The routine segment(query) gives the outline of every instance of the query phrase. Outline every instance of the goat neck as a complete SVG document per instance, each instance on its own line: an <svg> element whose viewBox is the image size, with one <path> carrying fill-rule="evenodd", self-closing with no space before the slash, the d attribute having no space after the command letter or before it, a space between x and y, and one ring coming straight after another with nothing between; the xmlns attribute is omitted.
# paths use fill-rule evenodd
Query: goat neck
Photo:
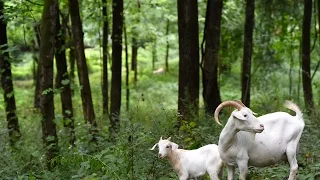
<svg viewBox="0 0 320 180"><path fill-rule="evenodd" d="M224 152L228 151L236 142L237 138L236 135L239 131L236 128L234 121L230 120L228 120L228 121L223 129L220 134L219 143L219 147L221 147L223 151Z"/></svg>
<svg viewBox="0 0 320 180"><path fill-rule="evenodd" d="M238 145L236 144L243 140L248 139L248 138L253 140L255 138L255 134L257 133L241 131L240 130L236 128L236 122L230 118L227 122L225 126L221 132L219 140L219 148L224 152L230 151L229 150L233 147ZM251 145L251 144L247 144L246 147L252 146Z"/></svg>
<svg viewBox="0 0 320 180"><path fill-rule="evenodd" d="M179 157L180 152L177 152L181 150L180 149L176 149L178 150L173 150L169 151L167 157L166 157L169 161L171 164L173 168L177 173L179 175L181 174L181 170L180 167L181 169L180 160L180 155Z"/></svg>

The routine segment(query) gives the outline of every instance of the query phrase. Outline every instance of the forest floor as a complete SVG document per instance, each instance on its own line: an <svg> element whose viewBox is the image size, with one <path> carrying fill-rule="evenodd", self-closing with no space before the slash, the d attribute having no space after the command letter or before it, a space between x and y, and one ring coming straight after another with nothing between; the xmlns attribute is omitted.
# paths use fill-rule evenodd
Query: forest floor
<svg viewBox="0 0 320 180"><path fill-rule="evenodd" d="M166 137L171 136L173 141L186 149L192 149L211 143L217 143L222 127L215 124L213 118L206 116L201 108L198 118L183 123L179 130L176 126L177 112L176 114L178 91L178 60L174 57L170 62L170 72L161 74L152 74L151 62L142 51L137 86L133 87L132 78L130 78L130 103L129 110L125 110L125 87L122 92L121 130L116 143L110 142L108 135L108 119L102 116L101 79L101 63L99 59L99 52L95 50L87 50L91 86L95 111L99 129L98 143L89 143L88 126L84 122L79 92L80 86L74 85L75 93L73 99L77 140L75 149L69 146L67 135L63 128L63 120L59 95L55 95L55 109L60 151L59 155L55 158L56 166L52 171L48 171L45 164L44 151L42 147L41 117L39 110L33 108L34 85L32 79L32 63L27 63L13 68L13 75L17 77L14 81L15 95L20 126L22 135L21 139L14 148L9 146L7 134L3 98L0 99L0 146L0 179L142 179L178 179L167 160L158 160L156 152L148 150L157 142L160 136ZM313 116L304 115L306 126L301 139L300 149L298 154L299 170L298 180L307 180L320 179L320 122L319 117L320 111L316 111ZM252 109L260 114L283 110L284 97L275 95L276 100L267 96L273 92L262 92L254 94L257 90L252 95ZM272 167L260 168L250 167L248 179L286 179L289 174L289 165L285 163L280 163ZM222 83L222 100L240 99L240 89L230 87L230 83ZM156 68L163 67L163 62L156 62ZM238 84L234 78L226 81ZM200 97L200 107L204 106ZM274 105L267 108L262 108L270 104ZM225 114L221 119L227 119Z"/></svg>

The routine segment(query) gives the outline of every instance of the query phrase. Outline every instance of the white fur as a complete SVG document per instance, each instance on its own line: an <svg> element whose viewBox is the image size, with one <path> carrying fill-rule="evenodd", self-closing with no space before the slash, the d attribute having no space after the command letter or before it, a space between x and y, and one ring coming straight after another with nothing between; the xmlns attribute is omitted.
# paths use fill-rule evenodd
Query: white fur
<svg viewBox="0 0 320 180"><path fill-rule="evenodd" d="M228 179L233 179L234 173L234 168L238 165L240 173L240 179L245 180L248 169L248 165L258 167L263 167L275 164L276 163L281 160L285 160L289 162L290 166L290 171L289 180L295 180L298 167L296 156L298 150L298 146L301 135L304 128L304 122L301 111L297 105L290 101L289 101L284 105L288 108L296 112L296 116L291 116L290 114L283 112L277 112L264 115L257 118L253 115L251 110L246 107L234 111L229 118L227 123L220 134L219 143L219 150L221 158L228 168ZM246 118L240 119L246 114Z"/></svg>
<svg viewBox="0 0 320 180"><path fill-rule="evenodd" d="M212 180L219 180L218 175L222 176L223 163L219 155L218 146L214 144L210 144L194 150L190 150L178 149L178 145L170 141L170 136L168 139L164 139L160 138L160 141L153 146L152 151L158 144L159 150L159 158L167 158L178 175L180 180L185 180L189 178L196 178L204 175L207 171Z"/></svg>

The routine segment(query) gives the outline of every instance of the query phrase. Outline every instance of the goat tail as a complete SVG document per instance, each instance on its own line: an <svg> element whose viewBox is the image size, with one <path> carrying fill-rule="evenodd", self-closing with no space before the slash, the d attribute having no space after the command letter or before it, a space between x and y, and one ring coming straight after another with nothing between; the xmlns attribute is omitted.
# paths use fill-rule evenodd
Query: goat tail
<svg viewBox="0 0 320 180"><path fill-rule="evenodd" d="M285 107L296 112L296 116L298 119L303 121L303 117L302 119L303 114L299 107L294 103L291 101L287 100L284 105Z"/></svg>

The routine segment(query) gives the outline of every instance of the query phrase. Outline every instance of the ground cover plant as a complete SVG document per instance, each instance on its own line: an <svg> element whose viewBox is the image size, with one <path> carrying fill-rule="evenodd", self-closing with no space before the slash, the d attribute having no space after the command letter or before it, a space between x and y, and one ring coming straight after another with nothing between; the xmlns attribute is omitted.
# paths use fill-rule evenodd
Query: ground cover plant
<svg viewBox="0 0 320 180"><path fill-rule="evenodd" d="M297 156L299 165L297 180L320 180L320 111L319 36L320 6L318 1L306 0L262 0L258 1L250 0L200 0L196 1L180 0L28 0L0 0L0 162L0 179L60 179L127 179L166 180L179 178L167 161L158 159L157 151L148 150L162 137L170 137L183 149L195 149L207 144L218 143L220 133L223 127L216 124L212 116L216 107L224 100L240 100L259 115L279 111L293 112L282 106L286 99L296 103L303 112L306 125L301 138ZM282 162L270 167L259 168L249 167L248 179L256 180L265 179L287 179L289 175L289 164ZM226 108L218 117L224 125L232 110ZM224 169L224 180L228 175Z"/></svg>

